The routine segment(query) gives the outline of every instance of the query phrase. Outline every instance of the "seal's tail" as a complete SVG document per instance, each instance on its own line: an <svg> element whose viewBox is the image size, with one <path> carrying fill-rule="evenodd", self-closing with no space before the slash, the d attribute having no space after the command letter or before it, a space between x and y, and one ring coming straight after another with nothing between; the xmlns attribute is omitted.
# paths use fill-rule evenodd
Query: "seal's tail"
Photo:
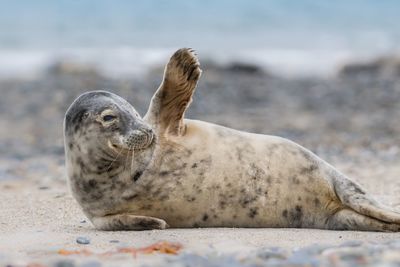
<svg viewBox="0 0 400 267"><path fill-rule="evenodd" d="M333 185L335 190L336 194L344 205L353 210L363 215L388 223L396 224L400 225L400 212L377 201L361 187L361 186L345 177L344 175L340 174L340 179L334 179Z"/></svg>

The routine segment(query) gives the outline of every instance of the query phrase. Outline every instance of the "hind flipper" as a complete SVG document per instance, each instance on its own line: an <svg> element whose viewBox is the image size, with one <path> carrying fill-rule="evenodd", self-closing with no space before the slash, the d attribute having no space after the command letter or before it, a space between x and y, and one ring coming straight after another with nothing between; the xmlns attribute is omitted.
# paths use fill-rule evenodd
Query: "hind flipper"
<svg viewBox="0 0 400 267"><path fill-rule="evenodd" d="M339 175L341 176L336 176L333 183L336 194L344 205L356 211L361 214L386 222L391 223L400 224L400 212L395 210L392 208L380 203L374 199L372 195L368 194L361 186L345 177L344 175Z"/></svg>
<svg viewBox="0 0 400 267"><path fill-rule="evenodd" d="M334 230L343 230L366 231L394 232L400 231L400 225L398 224L389 223L366 216L355 211L350 209L342 209L334 214L327 222L327 229Z"/></svg>

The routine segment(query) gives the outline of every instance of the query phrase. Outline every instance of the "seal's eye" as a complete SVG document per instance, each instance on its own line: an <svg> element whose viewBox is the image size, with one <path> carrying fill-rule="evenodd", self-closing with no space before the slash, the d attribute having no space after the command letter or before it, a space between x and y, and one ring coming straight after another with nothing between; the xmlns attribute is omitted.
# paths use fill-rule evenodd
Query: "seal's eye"
<svg viewBox="0 0 400 267"><path fill-rule="evenodd" d="M82 116L82 119L87 119L85 118L89 117L89 113L88 112L84 112Z"/></svg>
<svg viewBox="0 0 400 267"><path fill-rule="evenodd" d="M112 115L105 115L102 117L103 121L104 121L108 122L116 119L116 116Z"/></svg>

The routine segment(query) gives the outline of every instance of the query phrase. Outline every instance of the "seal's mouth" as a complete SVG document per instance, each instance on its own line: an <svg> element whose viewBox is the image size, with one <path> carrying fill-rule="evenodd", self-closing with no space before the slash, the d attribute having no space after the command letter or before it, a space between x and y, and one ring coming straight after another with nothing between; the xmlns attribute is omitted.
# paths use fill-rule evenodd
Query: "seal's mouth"
<svg viewBox="0 0 400 267"><path fill-rule="evenodd" d="M144 149L150 146L154 139L154 134L152 130L151 130L137 129L139 130L135 130L131 131L129 135L121 138L118 140L109 140L108 143L109 147L115 151L120 151L121 149L129 151L140 150Z"/></svg>

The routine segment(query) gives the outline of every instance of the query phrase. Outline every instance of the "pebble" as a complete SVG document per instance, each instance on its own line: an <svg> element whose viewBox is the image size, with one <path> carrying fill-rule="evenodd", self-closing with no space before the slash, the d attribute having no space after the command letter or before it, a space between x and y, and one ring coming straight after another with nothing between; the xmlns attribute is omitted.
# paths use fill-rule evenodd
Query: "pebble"
<svg viewBox="0 0 400 267"><path fill-rule="evenodd" d="M78 266L82 267L100 267L102 266L101 262L94 260L90 260L92 261L88 261L83 263Z"/></svg>
<svg viewBox="0 0 400 267"><path fill-rule="evenodd" d="M352 241L347 241L341 244L340 246L343 247L356 247L362 245L363 242L362 241L354 240L350 240Z"/></svg>
<svg viewBox="0 0 400 267"><path fill-rule="evenodd" d="M113 243L119 243L121 241L117 240L111 240L108 242Z"/></svg>
<svg viewBox="0 0 400 267"><path fill-rule="evenodd" d="M83 244L87 245L85 244L90 244L90 239L86 237L78 237L76 240L77 243L79 244Z"/></svg>
<svg viewBox="0 0 400 267"><path fill-rule="evenodd" d="M51 187L45 186L41 186L40 185L39 190L47 190Z"/></svg>
<svg viewBox="0 0 400 267"><path fill-rule="evenodd" d="M75 261L69 260L61 259L63 260L58 260L51 265L54 267L74 267L76 266L74 262Z"/></svg>
<svg viewBox="0 0 400 267"><path fill-rule="evenodd" d="M264 249L262 250L261 250L256 253L256 257L258 257L264 260L277 259L286 259L287 257L286 252L284 251L276 251L269 249Z"/></svg>

